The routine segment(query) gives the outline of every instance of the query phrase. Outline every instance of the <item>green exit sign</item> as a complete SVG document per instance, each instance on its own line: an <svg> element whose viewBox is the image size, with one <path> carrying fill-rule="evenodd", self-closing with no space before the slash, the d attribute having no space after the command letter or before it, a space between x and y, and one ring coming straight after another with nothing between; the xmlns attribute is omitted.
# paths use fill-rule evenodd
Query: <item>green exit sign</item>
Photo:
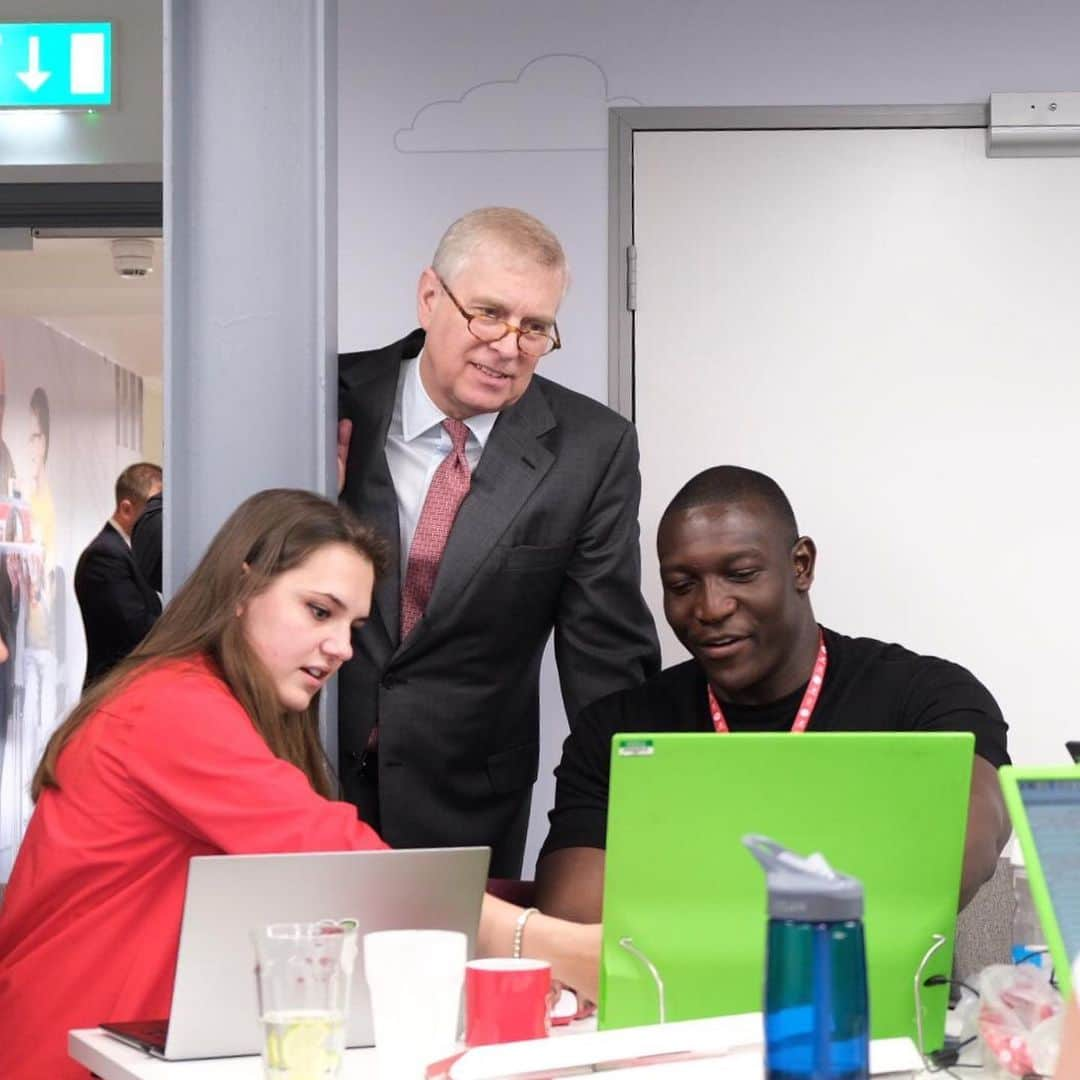
<svg viewBox="0 0 1080 1080"><path fill-rule="evenodd" d="M77 23L0 23L0 108L71 108L108 106L112 101L112 26L109 22Z"/></svg>

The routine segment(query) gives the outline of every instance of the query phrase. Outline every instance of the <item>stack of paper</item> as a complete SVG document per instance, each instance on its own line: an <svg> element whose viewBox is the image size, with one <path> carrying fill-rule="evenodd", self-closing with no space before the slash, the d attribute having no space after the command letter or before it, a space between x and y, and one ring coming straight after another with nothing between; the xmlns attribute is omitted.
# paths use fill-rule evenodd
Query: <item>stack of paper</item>
<svg viewBox="0 0 1080 1080"><path fill-rule="evenodd" d="M474 1048L427 1071L431 1080L549 1080L601 1072L610 1080L659 1080L670 1075L681 1080L717 1075L718 1059L722 1058L724 1080L760 1080L763 1074L762 1018L760 1012L734 1016L571 1035L564 1037ZM871 1076L911 1076L922 1068L920 1057L909 1038L873 1040L870 1054Z"/></svg>

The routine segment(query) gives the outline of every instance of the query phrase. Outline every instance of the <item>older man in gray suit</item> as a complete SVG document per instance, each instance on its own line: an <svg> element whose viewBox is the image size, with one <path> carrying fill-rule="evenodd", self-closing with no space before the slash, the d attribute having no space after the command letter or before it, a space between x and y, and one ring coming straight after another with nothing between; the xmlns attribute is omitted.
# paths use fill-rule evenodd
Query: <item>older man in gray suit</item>
<svg viewBox="0 0 1080 1080"><path fill-rule="evenodd" d="M539 747L538 678L542 653L552 629L564 701L569 718L596 698L640 682L659 668L655 629L640 594L638 450L633 426L612 410L534 374L540 358L561 345L555 317L567 285L566 259L557 238L540 222L519 210L490 208L469 213L449 227L416 292L420 329L385 349L341 356L339 456L345 465L343 499L391 542L391 569L377 585L372 618L354 637L355 656L341 673L339 719L340 772L346 795L395 847L490 844L493 876L514 877L520 872Z"/></svg>

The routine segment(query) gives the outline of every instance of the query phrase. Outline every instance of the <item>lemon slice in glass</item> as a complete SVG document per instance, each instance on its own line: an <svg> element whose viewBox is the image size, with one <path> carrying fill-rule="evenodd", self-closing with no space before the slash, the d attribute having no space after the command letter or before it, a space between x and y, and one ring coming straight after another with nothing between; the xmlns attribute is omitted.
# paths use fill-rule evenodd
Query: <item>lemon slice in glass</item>
<svg viewBox="0 0 1080 1080"><path fill-rule="evenodd" d="M280 1036L280 1067L287 1071L288 1080L323 1080L336 1064L337 1055L327 1051L327 1042L331 1035L333 1026L330 1021L314 1017L306 1017L289 1022Z"/></svg>

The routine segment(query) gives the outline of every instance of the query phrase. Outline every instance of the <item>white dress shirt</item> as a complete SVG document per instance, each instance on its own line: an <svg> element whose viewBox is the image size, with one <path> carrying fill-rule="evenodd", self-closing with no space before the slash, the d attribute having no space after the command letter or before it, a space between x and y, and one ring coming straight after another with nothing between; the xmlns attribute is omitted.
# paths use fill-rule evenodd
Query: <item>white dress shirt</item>
<svg viewBox="0 0 1080 1080"><path fill-rule="evenodd" d="M402 364L395 396L395 404L386 439L386 457L397 498L400 533L401 578L404 582L409 552L429 486L436 470L452 449L452 442L441 422L448 417L434 403L425 390L420 375L421 355ZM469 430L465 451L471 473L475 471L499 413L493 412L473 416L464 421Z"/></svg>

